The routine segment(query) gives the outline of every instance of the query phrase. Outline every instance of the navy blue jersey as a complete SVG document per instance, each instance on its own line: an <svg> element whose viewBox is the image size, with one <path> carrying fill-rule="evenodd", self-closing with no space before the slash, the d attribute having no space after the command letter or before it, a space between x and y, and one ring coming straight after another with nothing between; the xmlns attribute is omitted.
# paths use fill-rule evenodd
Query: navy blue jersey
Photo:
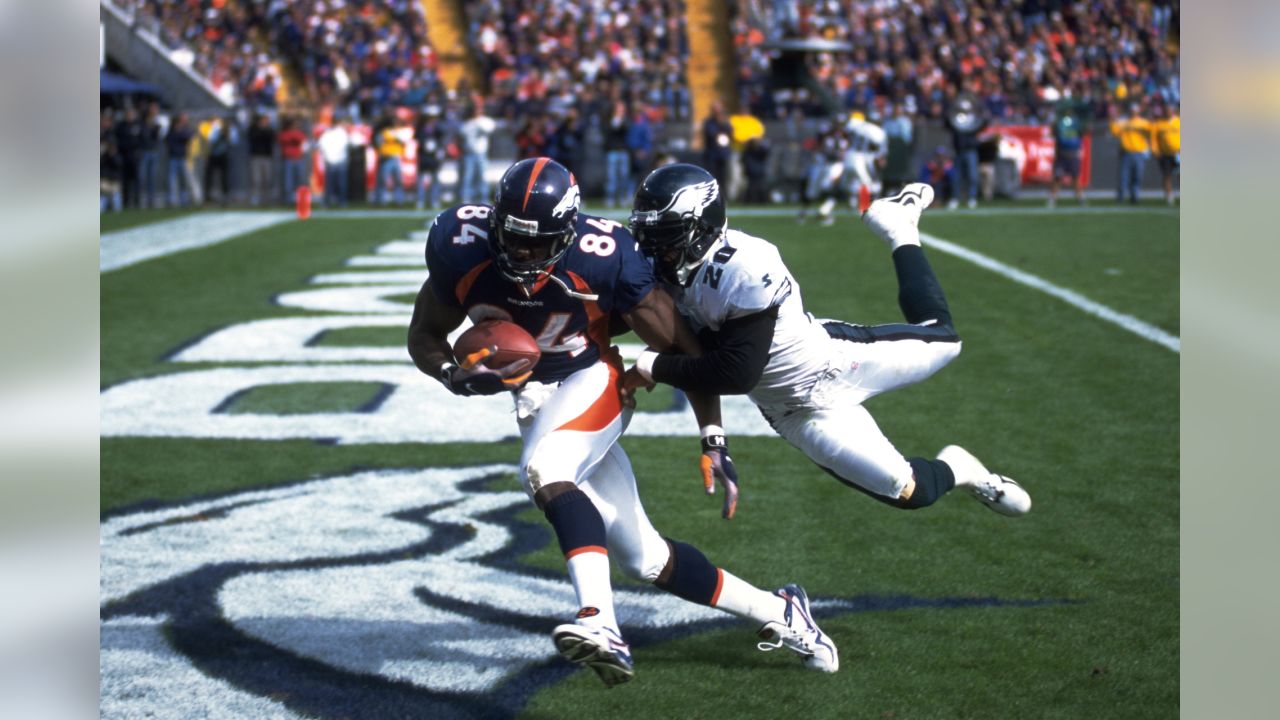
<svg viewBox="0 0 1280 720"><path fill-rule="evenodd" d="M579 213L576 224L577 238L552 270L555 279L542 279L527 295L523 287L504 278L495 266L488 240L490 207L486 205L461 205L446 210L436 217L428 236L426 254L430 285L439 303L463 309L473 321L494 317L515 322L536 338L543 355L533 371L534 381L555 382L597 362L610 344L610 316L629 312L656 286L651 267L628 230L618 222ZM579 294L599 296L593 301L570 296L556 279Z"/></svg>

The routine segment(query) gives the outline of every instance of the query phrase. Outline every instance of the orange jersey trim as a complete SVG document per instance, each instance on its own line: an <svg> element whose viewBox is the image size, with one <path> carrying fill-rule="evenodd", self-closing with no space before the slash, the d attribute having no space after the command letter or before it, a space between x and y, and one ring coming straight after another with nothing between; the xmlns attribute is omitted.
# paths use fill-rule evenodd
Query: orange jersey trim
<svg viewBox="0 0 1280 720"><path fill-rule="evenodd" d="M492 264L492 259L485 261L478 265L461 278L455 289L456 296L460 305L464 304L465 298L478 277L488 266Z"/></svg>
<svg viewBox="0 0 1280 720"><path fill-rule="evenodd" d="M607 548L600 546L591 545L577 548L574 549L565 554L566 561L578 555L589 552L599 553L608 556Z"/></svg>

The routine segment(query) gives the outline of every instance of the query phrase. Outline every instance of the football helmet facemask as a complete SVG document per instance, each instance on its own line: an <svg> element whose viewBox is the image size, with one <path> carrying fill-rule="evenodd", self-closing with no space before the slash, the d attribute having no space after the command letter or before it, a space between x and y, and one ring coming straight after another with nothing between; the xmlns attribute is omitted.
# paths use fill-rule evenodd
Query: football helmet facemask
<svg viewBox="0 0 1280 720"><path fill-rule="evenodd" d="M683 286L704 260L713 244L724 234L727 222L724 200L715 178L707 170L691 164L675 164L656 169L646 177L637 191L629 224L630 229L644 254L653 260L656 273L668 282Z"/></svg>
<svg viewBox="0 0 1280 720"><path fill-rule="evenodd" d="M499 182L490 216L489 243L495 259L495 265L504 277L514 282L531 285L550 273L551 269L562 257L576 238L576 220L580 205L580 191L575 177L564 166L545 156L518 161L506 171Z"/></svg>

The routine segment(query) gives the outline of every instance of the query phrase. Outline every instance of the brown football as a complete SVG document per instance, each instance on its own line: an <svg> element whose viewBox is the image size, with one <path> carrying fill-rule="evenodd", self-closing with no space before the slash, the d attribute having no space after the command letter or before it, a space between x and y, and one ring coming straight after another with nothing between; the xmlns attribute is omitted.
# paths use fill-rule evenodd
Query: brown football
<svg viewBox="0 0 1280 720"><path fill-rule="evenodd" d="M518 360L526 358L531 359L530 369L538 362L541 352L534 337L516 323L492 319L482 321L465 331L453 345L454 355L461 364L468 356L487 347L497 347L496 353L485 360L484 364L491 368L500 369Z"/></svg>

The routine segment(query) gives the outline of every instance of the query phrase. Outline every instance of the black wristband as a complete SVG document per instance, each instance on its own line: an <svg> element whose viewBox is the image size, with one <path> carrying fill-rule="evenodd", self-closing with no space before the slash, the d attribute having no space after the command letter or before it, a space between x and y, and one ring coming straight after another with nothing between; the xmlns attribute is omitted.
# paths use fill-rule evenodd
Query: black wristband
<svg viewBox="0 0 1280 720"><path fill-rule="evenodd" d="M441 367L439 371L439 381L446 386L446 388L452 389L451 377L453 372L458 369L459 366L453 363L446 362Z"/></svg>
<svg viewBox="0 0 1280 720"><path fill-rule="evenodd" d="M701 438L701 448L704 453L714 449L718 449L727 451L727 438L723 435L709 435Z"/></svg>

